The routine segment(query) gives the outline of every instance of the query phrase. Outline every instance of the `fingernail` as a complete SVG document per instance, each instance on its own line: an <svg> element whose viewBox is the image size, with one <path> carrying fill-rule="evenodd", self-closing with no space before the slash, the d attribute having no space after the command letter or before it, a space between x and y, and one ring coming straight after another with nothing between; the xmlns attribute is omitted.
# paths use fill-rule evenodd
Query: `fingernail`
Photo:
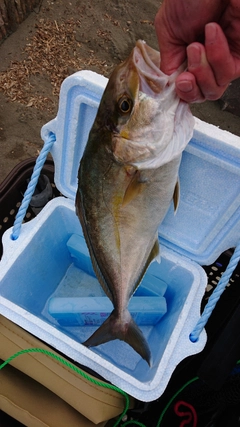
<svg viewBox="0 0 240 427"><path fill-rule="evenodd" d="M187 80L183 80L176 83L176 85L177 89L181 91L182 92L187 93L192 91L193 89L193 85L191 81Z"/></svg>
<svg viewBox="0 0 240 427"><path fill-rule="evenodd" d="M207 42L214 42L216 38L217 32L217 28L215 24L216 23L210 23L205 26L205 37Z"/></svg>
<svg viewBox="0 0 240 427"><path fill-rule="evenodd" d="M187 48L188 64L188 68L190 67L194 67L199 66L199 65L201 62L201 50L199 46L197 45L189 45Z"/></svg>

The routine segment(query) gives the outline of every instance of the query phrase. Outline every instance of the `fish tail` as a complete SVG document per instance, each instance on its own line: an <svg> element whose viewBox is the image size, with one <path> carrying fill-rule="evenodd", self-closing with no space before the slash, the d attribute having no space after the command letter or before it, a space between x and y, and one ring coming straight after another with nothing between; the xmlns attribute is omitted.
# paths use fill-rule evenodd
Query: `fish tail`
<svg viewBox="0 0 240 427"><path fill-rule="evenodd" d="M114 309L111 314L99 328L83 343L86 347L90 347L97 346L112 340L118 339L122 340L126 342L151 366L151 353L147 342L142 332L133 319L131 315L127 309L124 313L124 316L121 316L121 320Z"/></svg>

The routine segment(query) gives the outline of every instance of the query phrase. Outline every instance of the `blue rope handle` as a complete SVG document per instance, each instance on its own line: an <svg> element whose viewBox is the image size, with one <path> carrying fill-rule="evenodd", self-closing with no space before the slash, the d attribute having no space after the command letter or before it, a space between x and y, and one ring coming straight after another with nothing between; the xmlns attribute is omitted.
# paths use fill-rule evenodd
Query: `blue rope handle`
<svg viewBox="0 0 240 427"><path fill-rule="evenodd" d="M24 218L33 194L35 190L42 168L46 160L48 154L51 149L53 144L56 140L55 134L50 132L38 157L35 164L32 175L27 188L24 195L22 202L15 219L11 236L11 239L14 240L18 239L21 229L22 222Z"/></svg>
<svg viewBox="0 0 240 427"><path fill-rule="evenodd" d="M216 305L227 285L231 277L233 272L237 266L240 259L240 242L235 249L233 254L225 271L222 275L217 286L214 290L208 301L207 305L206 305L201 317L194 328L189 337L192 342L198 341L200 333L201 333L213 311Z"/></svg>

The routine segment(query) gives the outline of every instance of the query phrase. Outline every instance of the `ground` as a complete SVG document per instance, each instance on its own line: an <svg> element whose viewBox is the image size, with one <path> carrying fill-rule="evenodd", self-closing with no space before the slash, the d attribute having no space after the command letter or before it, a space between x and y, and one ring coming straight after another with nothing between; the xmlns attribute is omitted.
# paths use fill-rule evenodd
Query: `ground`
<svg viewBox="0 0 240 427"><path fill-rule="evenodd" d="M37 155L42 146L40 135L40 130L43 124L54 118L57 112L59 88L63 79L74 72L81 69L90 69L108 76L115 65L125 58L133 47L136 40L142 37L151 47L158 48L153 22L156 13L159 6L159 0L147 0L143 2L122 0L90 0L86 1L78 0L42 0L40 4L20 26L17 31L7 38L0 46L0 142L1 146L0 167L0 183L14 166L24 159ZM203 120L214 124L240 136L240 118L232 114L221 110L218 102L206 102L191 106L193 113Z"/></svg>

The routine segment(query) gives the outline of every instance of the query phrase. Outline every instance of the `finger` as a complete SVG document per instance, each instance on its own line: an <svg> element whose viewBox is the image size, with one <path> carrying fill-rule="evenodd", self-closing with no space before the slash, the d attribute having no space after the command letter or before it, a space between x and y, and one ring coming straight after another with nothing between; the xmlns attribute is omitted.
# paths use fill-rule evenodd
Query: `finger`
<svg viewBox="0 0 240 427"><path fill-rule="evenodd" d="M176 82L176 92L179 97L183 100L188 103L193 103L201 102L205 101L205 98L202 93L199 87L198 86L194 75L188 72L183 72L177 77Z"/></svg>
<svg viewBox="0 0 240 427"><path fill-rule="evenodd" d="M168 47L162 44L160 44L160 48L161 60L160 68L162 72L168 75L170 75L174 72L183 64L186 59L186 51L185 47L183 47L171 45Z"/></svg>
<svg viewBox="0 0 240 427"><path fill-rule="evenodd" d="M188 46L187 50L188 60L188 71L194 75L197 84L202 94L206 99L210 100L214 100L219 99L227 88L228 84L223 85L219 86L212 68L207 59L205 49L203 45L199 43L193 43Z"/></svg>
<svg viewBox="0 0 240 427"><path fill-rule="evenodd" d="M176 71L182 64L186 59L186 45L176 41L176 37L171 36L170 32L168 28L169 26L164 12L164 8L162 6L158 12L155 18L154 24L156 33L158 40L159 48L161 55L161 61L160 68L165 74L169 75Z"/></svg>
<svg viewBox="0 0 240 427"><path fill-rule="evenodd" d="M205 47L207 60L211 67L213 71L216 81L219 86L225 86L231 82L235 77L235 66L234 61L229 48L228 42L221 28L218 24L214 23L210 23L205 26Z"/></svg>

